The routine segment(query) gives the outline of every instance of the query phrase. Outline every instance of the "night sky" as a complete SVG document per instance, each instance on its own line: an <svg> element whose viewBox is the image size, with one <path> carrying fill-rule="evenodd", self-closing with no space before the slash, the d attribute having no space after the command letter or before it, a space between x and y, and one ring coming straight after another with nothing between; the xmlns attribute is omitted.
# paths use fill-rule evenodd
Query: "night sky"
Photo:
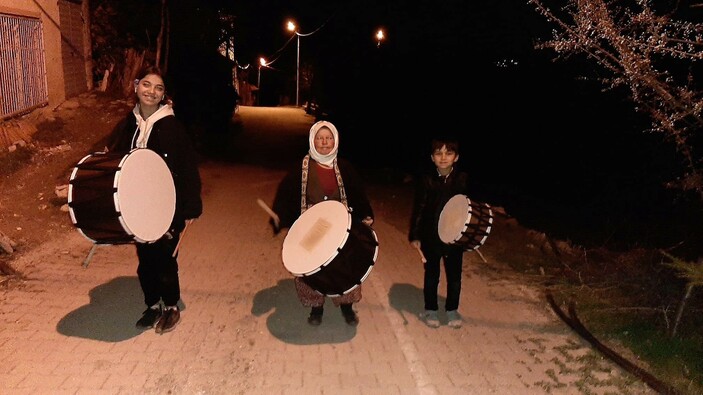
<svg viewBox="0 0 703 395"><path fill-rule="evenodd" d="M392 168L402 174L414 173L431 164L427 150L432 135L455 135L462 144L460 165L472 175L474 198L500 205L532 226L550 231L554 236L572 239L587 238L590 243L655 244L661 247L698 238L701 215L700 204L661 187L676 167L673 148L662 141L660 136L644 133L650 121L635 111L625 92L604 92L598 82L579 77L596 75L596 65L577 61L553 61L554 53L533 48L538 39L547 39L550 26L526 2L507 0L484 2L450 1L311 1L261 1L237 2L235 53L240 66L250 65L248 80L256 85L258 56L276 61L261 73L262 105L295 104L295 41L284 27L288 19L296 20L302 34L315 33L301 38L301 70L311 70L309 90L301 83L300 104L310 99L319 103L340 131L343 142L339 153L367 169ZM387 37L379 46L374 36L382 27Z"/></svg>

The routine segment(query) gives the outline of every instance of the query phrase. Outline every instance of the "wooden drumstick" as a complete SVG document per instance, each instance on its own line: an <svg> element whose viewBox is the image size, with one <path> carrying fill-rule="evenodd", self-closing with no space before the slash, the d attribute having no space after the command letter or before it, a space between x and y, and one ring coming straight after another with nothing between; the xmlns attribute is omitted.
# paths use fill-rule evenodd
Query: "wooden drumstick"
<svg viewBox="0 0 703 395"><path fill-rule="evenodd" d="M262 209L267 212L272 219L273 219L275 227L278 228L280 223L280 221L279 216L262 200L257 198L257 202Z"/></svg>
<svg viewBox="0 0 703 395"><path fill-rule="evenodd" d="M413 247L417 250L419 255L420 255L421 261L423 264L427 262L425 257L422 251L421 252L421 248L414 244L413 243Z"/></svg>
<svg viewBox="0 0 703 395"><path fill-rule="evenodd" d="M185 224L185 226L180 235L180 238L172 254L172 257L176 257L178 251L181 244L184 239L187 230L189 225L192 221L193 220L187 220Z"/></svg>

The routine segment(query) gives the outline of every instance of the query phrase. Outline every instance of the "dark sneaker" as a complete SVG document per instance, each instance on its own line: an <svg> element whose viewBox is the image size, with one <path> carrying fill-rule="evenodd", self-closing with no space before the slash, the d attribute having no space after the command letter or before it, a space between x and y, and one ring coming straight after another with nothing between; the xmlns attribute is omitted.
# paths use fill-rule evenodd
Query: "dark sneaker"
<svg viewBox="0 0 703 395"><path fill-rule="evenodd" d="M352 304L341 304L340 307L343 315L347 324L353 326L354 326L358 325L359 321L357 316L352 307Z"/></svg>
<svg viewBox="0 0 703 395"><path fill-rule="evenodd" d="M162 310L160 306L146 309L143 313L143 316L137 321L136 326L137 328L145 330L155 327L160 320L162 316Z"/></svg>
<svg viewBox="0 0 703 395"><path fill-rule="evenodd" d="M438 317L437 311L429 310L425 310L424 314L422 314L422 318L423 318L427 326L433 328L437 328L441 325L440 324Z"/></svg>
<svg viewBox="0 0 703 395"><path fill-rule="evenodd" d="M462 327L463 321L457 310L453 310L451 311L447 311L448 325L449 326L453 328L457 329Z"/></svg>
<svg viewBox="0 0 703 395"><path fill-rule="evenodd" d="M166 333L172 331L180 321L180 311L176 308L168 308L164 309L163 316L156 326L155 332L161 334Z"/></svg>
<svg viewBox="0 0 703 395"><path fill-rule="evenodd" d="M313 326L318 326L321 324L322 320L322 314L311 313L308 318L308 323Z"/></svg>
<svg viewBox="0 0 703 395"><path fill-rule="evenodd" d="M353 326L357 326L359 322L359 320L357 314L353 311L343 311L343 315L347 324Z"/></svg>
<svg viewBox="0 0 703 395"><path fill-rule="evenodd" d="M308 323L313 326L318 326L321 324L324 311L324 307L312 307L310 314L308 318Z"/></svg>

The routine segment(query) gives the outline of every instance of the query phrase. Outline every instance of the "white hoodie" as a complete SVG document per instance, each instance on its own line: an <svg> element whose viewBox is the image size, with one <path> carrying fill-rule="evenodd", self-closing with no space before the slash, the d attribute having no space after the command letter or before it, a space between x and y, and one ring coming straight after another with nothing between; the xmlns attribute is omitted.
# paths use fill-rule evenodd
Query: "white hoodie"
<svg viewBox="0 0 703 395"><path fill-rule="evenodd" d="M139 104L136 104L133 110L136 120L137 129L135 131L132 141L132 147L141 148L146 148L150 134L155 123L159 120L163 118L174 114L171 104L161 105L158 110L146 119L143 119L139 111Z"/></svg>

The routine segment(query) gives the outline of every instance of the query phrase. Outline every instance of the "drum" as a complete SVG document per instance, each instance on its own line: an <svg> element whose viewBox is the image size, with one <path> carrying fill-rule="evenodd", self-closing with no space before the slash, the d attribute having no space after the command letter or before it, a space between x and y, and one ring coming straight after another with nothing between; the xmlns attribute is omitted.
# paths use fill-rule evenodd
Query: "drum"
<svg viewBox="0 0 703 395"><path fill-rule="evenodd" d="M355 289L368 277L377 258L379 244L375 231L370 227L358 221L352 221L351 215L343 204L337 201L324 201L313 206L302 214L290 228L283 243L282 258L285 267L292 274L298 277L313 289L327 296L341 296Z"/></svg>
<svg viewBox="0 0 703 395"><path fill-rule="evenodd" d="M134 242L147 243L156 241L167 232L174 216L176 199L174 182L165 161L154 151L147 149L135 149L126 154L97 152L86 156L80 160L73 170L69 181L68 204L70 216L73 223L85 237L97 244L125 244Z"/></svg>
<svg viewBox="0 0 703 395"><path fill-rule="evenodd" d="M441 212L438 224L438 230L440 239L446 244L459 246L466 250L475 250L482 246L490 233L493 220L493 215L489 204L474 202L465 195L461 194L456 194L446 203Z"/></svg>

